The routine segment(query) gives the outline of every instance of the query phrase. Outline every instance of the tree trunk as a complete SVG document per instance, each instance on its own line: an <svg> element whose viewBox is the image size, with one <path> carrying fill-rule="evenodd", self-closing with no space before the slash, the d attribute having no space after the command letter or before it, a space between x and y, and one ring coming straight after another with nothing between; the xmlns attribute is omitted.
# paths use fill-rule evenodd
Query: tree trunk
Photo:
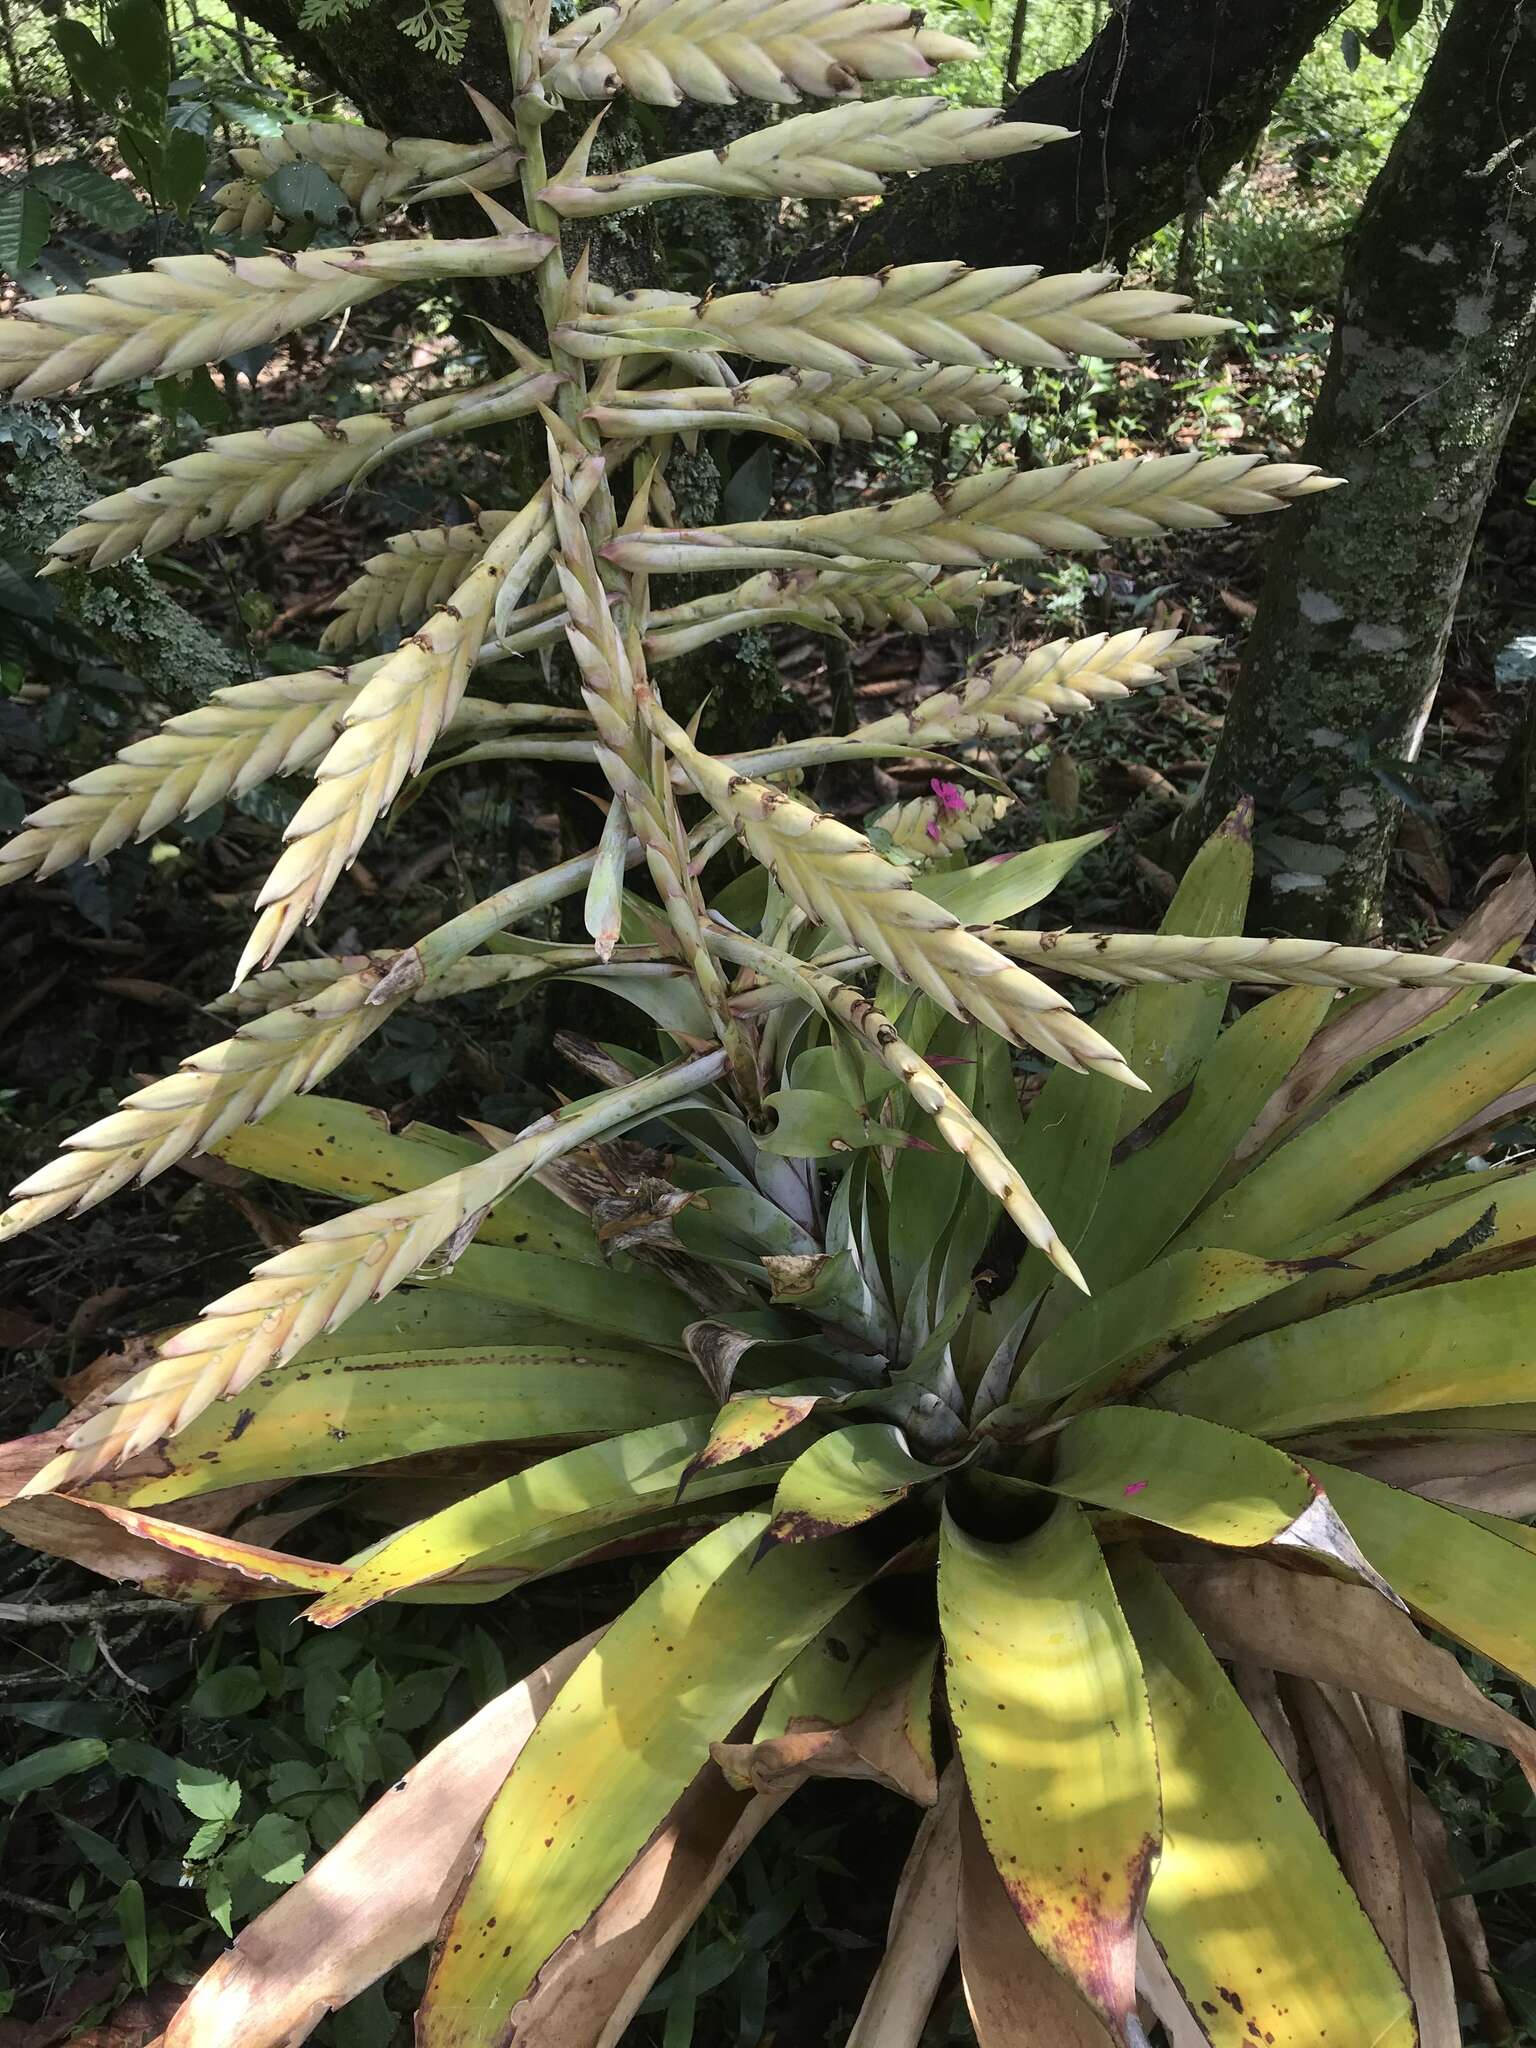
<svg viewBox="0 0 1536 2048"><path fill-rule="evenodd" d="M1347 0L1116 0L1107 23L1076 64L1041 77L1008 105L1007 119L1054 124L1080 131L1077 139L1030 154L910 181L863 218L847 253L848 265L864 272L888 263L956 257L977 265L1034 262L1058 271L1123 261L1138 243L1184 211L1192 189L1212 194L1265 128L1281 95L1314 42L1342 11Z"/></svg>
<svg viewBox="0 0 1536 2048"><path fill-rule="evenodd" d="M1351 242L1330 363L1304 455L1348 484L1287 516L1255 620L1241 677L1198 807L1203 832L1243 793L1258 798L1263 879L1256 914L1288 931L1352 940L1378 927L1388 856L1400 814L1392 769L1415 760L1438 682L1464 573L1512 416L1536 358L1536 166L1530 136L1536 97L1536 16L1519 0L1458 0L1411 115L1373 186Z"/></svg>

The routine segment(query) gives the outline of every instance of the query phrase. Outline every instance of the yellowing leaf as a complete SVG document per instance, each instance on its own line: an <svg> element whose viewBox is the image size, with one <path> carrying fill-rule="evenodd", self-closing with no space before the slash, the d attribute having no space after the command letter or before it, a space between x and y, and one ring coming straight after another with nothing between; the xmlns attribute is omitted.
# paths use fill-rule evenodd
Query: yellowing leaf
<svg viewBox="0 0 1536 2048"><path fill-rule="evenodd" d="M309 1612L309 1618L324 1626L334 1625L379 1600L467 1568L525 1563L536 1571L551 1547L620 1527L648 1509L673 1505L682 1473L708 1433L705 1417L612 1437L542 1461L477 1492L401 1532L376 1550ZM772 1479L746 1466L695 1488L695 1493L735 1490Z"/></svg>
<svg viewBox="0 0 1536 2048"><path fill-rule="evenodd" d="M1185 1998L1217 2048L1251 2048L1254 2041L1357 2044L1364 2048L1414 2048L1416 2034L1406 1992L1289 1778L1176 1598L1149 1564L1129 1551L1116 1561L1115 1581L1141 1653L1152 1713L1163 1792L1164 1844L1147 1901L1147 1922Z"/></svg>
<svg viewBox="0 0 1536 2048"><path fill-rule="evenodd" d="M1366 1556L1404 1601L1444 1633L1487 1656L1526 1681L1536 1683L1536 1554L1451 1509L1339 1467L1319 1463L1314 1468Z"/></svg>
<svg viewBox="0 0 1536 2048"><path fill-rule="evenodd" d="M1085 1512L1064 1501L1036 1533L1008 1546L979 1542L946 1517L941 1534L939 1593L950 1706L968 1785L988 1850L1019 1917L1040 1951L1074 1984L1122 2043L1135 2010L1135 1957L1142 1908L1161 1833L1156 1754L1140 1664Z"/></svg>
<svg viewBox="0 0 1536 2048"><path fill-rule="evenodd" d="M1257 1335L1170 1375L1149 1392L1154 1404L1267 1435L1282 1435L1348 1420L1456 1407L1469 1410L1536 1398L1536 1271L1526 1270L1461 1281L1375 1301L1358 1302L1296 1324Z"/></svg>
<svg viewBox="0 0 1536 2048"><path fill-rule="evenodd" d="M778 1484L765 1543L809 1541L855 1526L886 1510L917 1486L938 1477L941 1469L912 1457L900 1429L884 1422L839 1427L818 1439L791 1464Z"/></svg>
<svg viewBox="0 0 1536 2048"><path fill-rule="evenodd" d="M734 1519L682 1554L620 1619L562 1690L559 1707L519 1758L487 1818L480 1858L441 1936L419 2023L420 2048L532 2048L518 2008L546 1961L588 1918L635 1858L709 1753L806 1642L851 1598L872 1568L850 1539L776 1548L753 1567L752 1559L768 1518L751 1513Z"/></svg>
<svg viewBox="0 0 1536 2048"><path fill-rule="evenodd" d="M487 1343L478 1348L438 1351L411 1346L346 1358L303 1357L246 1387L238 1403L208 1408L153 1456L160 1470L135 1479L107 1478L93 1489L99 1496L146 1508L268 1478L288 1480L463 1446L578 1440L681 1419L706 1407L707 1393L688 1366L635 1349ZM335 1339L321 1339L315 1350L331 1348Z"/></svg>
<svg viewBox="0 0 1536 2048"><path fill-rule="evenodd" d="M1132 1394L1147 1377L1235 1311L1291 1284L1297 1268L1241 1253L1203 1249L1160 1259L1137 1275L1075 1304L1030 1358L1019 1377L1011 1402L995 1415L990 1426L1002 1433L1060 1401L1069 1413L1094 1401Z"/></svg>
<svg viewBox="0 0 1536 2048"><path fill-rule="evenodd" d="M1110 1407L1077 1415L1058 1435L1048 1484L1056 1491L1098 1507L1158 1523L1205 1541L1235 1547L1254 1547L1275 1541L1315 1505L1317 1495L1304 1467L1271 1446L1239 1432L1139 1408Z"/></svg>

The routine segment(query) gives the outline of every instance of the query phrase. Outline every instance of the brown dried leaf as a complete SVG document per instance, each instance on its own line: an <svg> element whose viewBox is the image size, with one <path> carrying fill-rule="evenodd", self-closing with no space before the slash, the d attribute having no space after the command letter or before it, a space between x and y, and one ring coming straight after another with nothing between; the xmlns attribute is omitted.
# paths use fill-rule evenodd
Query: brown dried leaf
<svg viewBox="0 0 1536 2048"><path fill-rule="evenodd" d="M543 2048L615 2048L656 1979L730 1870L790 1793L741 1796L711 1764L695 1779L656 1834L586 1924L544 1965L533 1991L518 2007L519 2032Z"/></svg>
<svg viewBox="0 0 1536 2048"><path fill-rule="evenodd" d="M961 1856L960 1819L965 1781L957 1758L949 1764L939 1782L937 1800L920 1824L896 1891L884 1953L845 2048L918 2048L933 2004L956 1947Z"/></svg>
<svg viewBox="0 0 1536 2048"><path fill-rule="evenodd" d="M1513 1755L1529 1782L1536 1788L1536 1733L1489 1701L1468 1678L1454 1657L1426 1641L1408 1616L1369 1589L1251 1559L1235 1558L1164 1569L1166 1578L1219 1657L1328 1683L1362 1694L1502 1746Z"/></svg>
<svg viewBox="0 0 1536 2048"><path fill-rule="evenodd" d="M966 1802L961 1822L962 1860L959 1917L959 1944L963 1990L980 2048L1113 2048L1112 2039L1101 2022L1034 1945L1017 1914L987 1851L973 1808Z"/></svg>
<svg viewBox="0 0 1536 2048"><path fill-rule="evenodd" d="M528 1737L566 1679L599 1638L599 1630L557 1654L482 1710L426 1757L290 1890L254 1920L196 1985L164 2033L162 2048L298 2048L328 2011L344 2004L431 1939L458 1889L475 1846L482 1817Z"/></svg>

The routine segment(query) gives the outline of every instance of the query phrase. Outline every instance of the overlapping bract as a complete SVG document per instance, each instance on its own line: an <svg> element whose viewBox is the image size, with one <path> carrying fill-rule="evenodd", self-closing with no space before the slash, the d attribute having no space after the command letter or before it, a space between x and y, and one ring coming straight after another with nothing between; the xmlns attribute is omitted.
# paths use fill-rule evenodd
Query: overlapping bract
<svg viewBox="0 0 1536 2048"><path fill-rule="evenodd" d="M573 354L598 360L642 346L667 350L704 346L835 375L855 375L874 365L916 370L948 364L987 372L997 360L1064 369L1074 354L1115 359L1140 355L1142 341L1197 339L1226 331L1230 322L1186 311L1190 301L1175 293L1124 289L1111 271L1043 275L1037 265L976 269L951 261L892 267L872 276L843 276L692 300L679 294L658 305L653 294L633 293L563 324L558 339Z"/></svg>
<svg viewBox="0 0 1536 2048"><path fill-rule="evenodd" d="M1233 516L1279 510L1287 503L1337 484L1308 465L1271 463L1251 455L1204 457L1191 454L1051 467L1024 473L998 467L962 478L940 496L927 491L877 505L789 520L740 522L701 530L640 528L609 542L604 554L623 567L652 571L797 566L829 555L961 567L1036 557L1046 549L1098 549L1114 539L1150 539L1164 532L1219 527Z"/></svg>
<svg viewBox="0 0 1536 2048"><path fill-rule="evenodd" d="M371 227L393 208L469 188L495 192L516 177L518 151L513 143L493 135L486 143L450 143L427 138L393 137L355 122L308 120L286 124L279 133L234 149L230 156L239 176L213 194L220 211L214 222L214 232L265 236L280 213L263 188L276 170L295 163L314 163L345 193L361 226Z"/></svg>
<svg viewBox="0 0 1536 2048"><path fill-rule="evenodd" d="M378 296L396 283L516 274L533 268L552 248L550 239L514 223L500 236L481 239L405 241L239 258L225 253L158 258L150 271L95 278L85 291L26 301L0 323L0 388L23 398L45 397L74 389L95 391L148 376L167 377L258 347Z"/></svg>
<svg viewBox="0 0 1536 2048"><path fill-rule="evenodd" d="M540 199L567 219L593 217L661 200L700 195L764 199L776 197L829 198L879 195L885 188L885 175L1024 153L1064 138L1068 131L1043 125L1001 121L994 110L963 108L940 98L900 98L855 103L818 113L800 115L712 150L693 152L628 171L590 176L569 168L541 190Z"/></svg>
<svg viewBox="0 0 1536 2048"><path fill-rule="evenodd" d="M584 10L547 39L541 53L543 83L562 99L605 100L623 92L651 104L674 106L690 101L731 106L744 97L782 103L857 95L861 82L930 77L939 63L963 61L977 54L971 45L942 31L926 28L915 9L887 0L733 0L631 0Z"/></svg>
<svg viewBox="0 0 1536 2048"><path fill-rule="evenodd" d="M318 419L211 437L204 449L173 461L154 478L85 507L79 523L49 545L49 570L76 563L96 570L134 552L148 557L181 543L244 530L256 524L284 525L331 492L350 485L402 441L435 438L516 418L535 409L553 395L560 379L553 373L519 372L479 389L430 399L392 413L358 414L342 419Z"/></svg>

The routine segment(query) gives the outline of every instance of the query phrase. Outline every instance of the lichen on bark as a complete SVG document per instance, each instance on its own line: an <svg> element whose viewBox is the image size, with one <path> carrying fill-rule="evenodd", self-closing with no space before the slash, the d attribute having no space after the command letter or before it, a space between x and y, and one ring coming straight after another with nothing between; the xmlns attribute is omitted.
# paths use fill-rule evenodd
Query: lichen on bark
<svg viewBox="0 0 1536 2048"><path fill-rule="evenodd" d="M1378 929L1387 861L1398 821L1402 770L1416 759L1440 677L1467 563L1512 417L1536 359L1536 153L1529 138L1536 97L1536 20L1518 0L1458 0L1412 113L1371 191L1351 244L1328 369L1304 454L1347 485L1287 515L1263 591L1236 693L1187 838L1192 847L1241 793L1259 800L1257 916L1266 927L1351 941Z"/></svg>

